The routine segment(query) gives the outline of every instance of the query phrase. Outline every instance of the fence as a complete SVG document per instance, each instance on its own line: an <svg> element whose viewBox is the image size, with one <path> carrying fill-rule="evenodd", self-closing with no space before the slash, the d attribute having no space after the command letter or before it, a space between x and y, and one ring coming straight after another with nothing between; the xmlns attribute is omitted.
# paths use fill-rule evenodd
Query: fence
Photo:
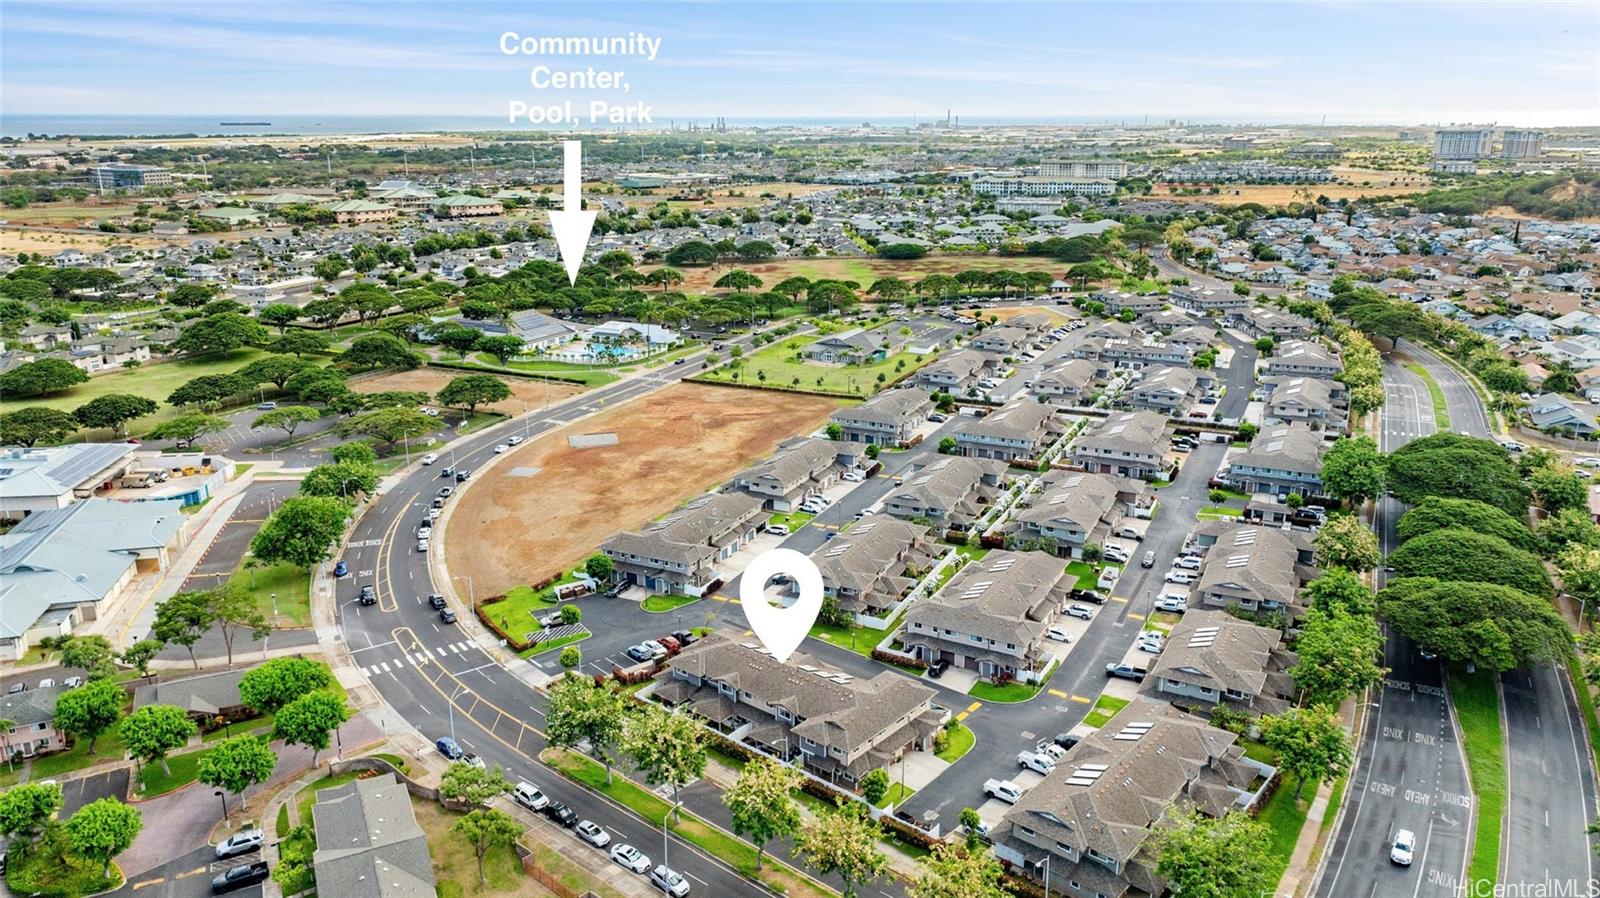
<svg viewBox="0 0 1600 898"><path fill-rule="evenodd" d="M463 804L443 801L438 789L422 785L412 780L402 773L388 761L378 757L357 757L335 761L330 764L330 772L335 775L356 771L371 771L393 774L397 781L405 784L409 793L419 798L442 803L447 807L457 810L464 809Z"/></svg>
<svg viewBox="0 0 1600 898"><path fill-rule="evenodd" d="M524 872L531 878L560 898L598 898L595 892L589 891L578 892L551 873L539 866L531 850L518 842L513 844Z"/></svg>

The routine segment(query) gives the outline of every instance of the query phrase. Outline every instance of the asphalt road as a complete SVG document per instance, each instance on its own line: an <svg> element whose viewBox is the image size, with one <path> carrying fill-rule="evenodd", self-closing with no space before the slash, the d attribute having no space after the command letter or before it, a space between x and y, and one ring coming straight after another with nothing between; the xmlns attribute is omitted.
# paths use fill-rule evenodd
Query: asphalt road
<svg viewBox="0 0 1600 898"><path fill-rule="evenodd" d="M118 898L206 898L211 895L211 882L213 877L233 867L256 862L263 858L259 851L217 861L213 846L205 844L152 870L131 878L123 887L109 894ZM242 898L262 898L265 884L258 884L228 894Z"/></svg>
<svg viewBox="0 0 1600 898"><path fill-rule="evenodd" d="M1551 887L1570 890L1564 894L1590 894L1591 884L1597 884L1592 837L1584 833L1596 810L1595 774L1572 686L1565 669L1543 664L1536 668L1503 673L1501 687L1508 769L1506 810L1500 882L1514 888ZM1487 416L1476 390L1457 370L1424 348L1402 343L1402 350L1429 373L1444 395L1453 431L1491 439Z"/></svg>
<svg viewBox="0 0 1600 898"><path fill-rule="evenodd" d="M1442 667L1421 657L1416 648L1398 634L1390 633L1384 643L1384 664L1391 670L1367 714L1355 768L1346 790L1346 803L1314 893L1321 898L1382 898L1386 896L1453 898L1463 882L1471 832L1471 792L1455 724L1444 692ZM1435 431L1432 405L1425 383L1391 358L1385 358L1383 374L1386 396L1380 422L1379 448L1387 452ZM1398 545L1393 526L1405 507L1390 497L1379 502L1375 525L1385 553ZM1415 861L1407 868L1389 862L1389 849L1396 833L1404 828L1416 834Z"/></svg>

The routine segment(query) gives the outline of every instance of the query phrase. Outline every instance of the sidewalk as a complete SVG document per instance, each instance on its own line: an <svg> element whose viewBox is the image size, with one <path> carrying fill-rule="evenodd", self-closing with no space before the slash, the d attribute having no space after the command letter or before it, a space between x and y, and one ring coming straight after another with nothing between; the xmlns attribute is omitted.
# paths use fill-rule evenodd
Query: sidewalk
<svg viewBox="0 0 1600 898"><path fill-rule="evenodd" d="M1322 840L1325 830L1324 824L1335 781L1326 777L1321 780L1309 806L1288 865L1274 893L1281 898L1295 898L1308 890L1320 872L1320 863L1325 846ZM1347 700L1341 706L1341 713L1344 718L1347 738L1354 738L1359 721L1359 713L1365 704L1354 700ZM1334 831L1330 828L1325 831L1331 837ZM1346 777L1353 775L1353 765ZM1359 753L1359 744L1354 749Z"/></svg>

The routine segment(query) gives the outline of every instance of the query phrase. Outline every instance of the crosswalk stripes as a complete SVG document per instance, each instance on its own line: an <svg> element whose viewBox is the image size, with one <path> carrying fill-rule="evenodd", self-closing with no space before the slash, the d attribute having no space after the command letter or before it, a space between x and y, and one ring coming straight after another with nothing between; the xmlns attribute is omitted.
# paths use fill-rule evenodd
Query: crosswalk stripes
<svg viewBox="0 0 1600 898"><path fill-rule="evenodd" d="M361 668L370 676L397 671L408 662L420 667L431 661L443 658L451 654L459 655L472 651L475 647L472 643L465 641L440 646L432 650L424 648L419 652L406 655L389 662L381 661Z"/></svg>

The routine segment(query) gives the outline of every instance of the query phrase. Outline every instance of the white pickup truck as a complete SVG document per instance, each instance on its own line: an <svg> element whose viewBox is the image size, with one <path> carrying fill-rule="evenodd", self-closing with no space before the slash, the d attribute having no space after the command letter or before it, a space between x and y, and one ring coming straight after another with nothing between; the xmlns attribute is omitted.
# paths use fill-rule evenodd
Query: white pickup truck
<svg viewBox="0 0 1600 898"><path fill-rule="evenodd" d="M1015 804L1022 796L1023 792L1022 788L1012 781L1007 780L989 779L984 784L984 792L986 796L998 799L1009 804Z"/></svg>
<svg viewBox="0 0 1600 898"><path fill-rule="evenodd" d="M1017 761L1020 767L1033 770L1046 776L1053 771L1055 766L1055 761L1051 756L1037 752L1024 750L1017 755Z"/></svg>

